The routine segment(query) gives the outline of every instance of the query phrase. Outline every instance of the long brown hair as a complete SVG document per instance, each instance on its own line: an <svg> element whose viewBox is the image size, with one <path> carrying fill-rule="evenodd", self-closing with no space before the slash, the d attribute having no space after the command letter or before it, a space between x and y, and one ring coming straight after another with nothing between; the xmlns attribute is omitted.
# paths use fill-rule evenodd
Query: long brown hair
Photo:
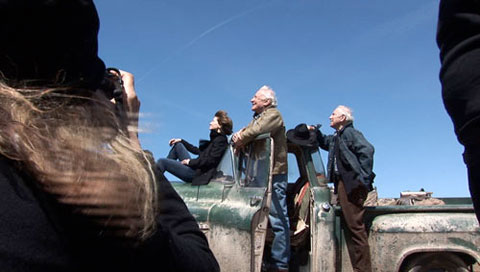
<svg viewBox="0 0 480 272"><path fill-rule="evenodd" d="M154 220L156 200L156 190L154 174L145 153L132 143L126 132L121 130L121 123L118 119L113 105L100 91L53 89L14 89L0 83L0 154L16 162L37 182L41 189L54 197L60 205L70 208L73 214L96 226L104 234L140 240L149 236L154 229Z"/></svg>

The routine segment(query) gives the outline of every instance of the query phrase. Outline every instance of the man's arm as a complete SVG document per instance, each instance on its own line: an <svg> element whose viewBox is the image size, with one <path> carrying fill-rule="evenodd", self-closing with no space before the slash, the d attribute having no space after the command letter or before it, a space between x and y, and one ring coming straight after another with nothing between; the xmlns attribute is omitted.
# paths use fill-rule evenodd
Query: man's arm
<svg viewBox="0 0 480 272"><path fill-rule="evenodd" d="M363 170L369 175L371 175L373 170L373 166L374 146L369 143L361 132L356 130L352 130L351 140L352 144L350 148L351 150L356 156Z"/></svg>
<svg viewBox="0 0 480 272"><path fill-rule="evenodd" d="M321 132L319 128L316 128L316 132L317 140L319 144L320 148L321 148L324 150L329 151L329 146L331 141L333 141L333 135L326 135Z"/></svg>
<svg viewBox="0 0 480 272"><path fill-rule="evenodd" d="M184 145L187 150L193 154L198 155L200 152L199 148L191 144L185 140L183 139L181 139L181 143Z"/></svg>
<svg viewBox="0 0 480 272"><path fill-rule="evenodd" d="M272 132L283 125L283 120L278 110L274 110L276 111L267 112L263 114L256 120L248 125L244 130L240 132L240 137L242 145L244 145L250 142L258 136L262 134Z"/></svg>
<svg viewBox="0 0 480 272"><path fill-rule="evenodd" d="M197 158L190 160L188 164L191 168L196 169L210 167L216 167L220 161L228 146L228 143L225 137L218 137L211 142L212 146L208 148L208 153L204 152Z"/></svg>

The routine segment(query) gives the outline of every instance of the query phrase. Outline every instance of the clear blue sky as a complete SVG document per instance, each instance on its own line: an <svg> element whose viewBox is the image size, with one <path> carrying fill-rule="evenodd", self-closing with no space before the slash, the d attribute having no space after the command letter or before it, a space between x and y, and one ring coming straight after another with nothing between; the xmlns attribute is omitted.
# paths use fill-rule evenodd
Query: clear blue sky
<svg viewBox="0 0 480 272"><path fill-rule="evenodd" d="M227 110L234 121L234 130L238 130L251 120L250 100L256 89L267 83L276 91L287 128L292 128L299 123L322 124L324 133L332 133L327 117L339 103L352 107L356 118L355 125L376 148L374 170L377 175L376 184L380 197L398 197L400 191L423 189L434 192L434 196L469 196L466 172L461 156L462 148L456 141L451 122L443 107L438 73L440 65L435 40L438 0L407 0L397 1L375 0L277 0L273 1L251 0L102 0L96 2L100 17L99 53L108 66L113 66L135 73L137 90L142 103L141 136L143 147L152 151L156 159L167 155L169 149L168 140L173 137L183 138L193 143L208 137L208 125L214 113L219 109Z"/></svg>

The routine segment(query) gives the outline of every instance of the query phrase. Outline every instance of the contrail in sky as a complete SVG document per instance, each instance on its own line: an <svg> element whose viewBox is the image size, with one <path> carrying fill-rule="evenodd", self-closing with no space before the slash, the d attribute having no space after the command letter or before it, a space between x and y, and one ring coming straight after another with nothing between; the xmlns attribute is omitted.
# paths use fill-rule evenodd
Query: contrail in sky
<svg viewBox="0 0 480 272"><path fill-rule="evenodd" d="M265 5L259 5L248 10L233 16L219 23L208 29L179 49L169 56L164 59L159 63L146 72L138 81L139 82L143 80L148 76L156 69L160 66L181 53L187 49L192 46L201 39L212 32L246 15L263 7Z"/></svg>

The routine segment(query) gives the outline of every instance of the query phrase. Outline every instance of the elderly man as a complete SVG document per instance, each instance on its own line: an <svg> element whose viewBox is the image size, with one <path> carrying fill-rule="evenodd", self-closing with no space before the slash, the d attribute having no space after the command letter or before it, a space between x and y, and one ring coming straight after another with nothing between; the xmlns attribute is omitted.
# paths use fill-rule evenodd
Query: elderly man
<svg viewBox="0 0 480 272"><path fill-rule="evenodd" d="M375 176L372 170L374 149L372 145L364 138L363 134L353 127L353 119L352 110L345 106L340 105L333 112L330 117L330 126L336 130L335 134L326 136L317 128L309 125L309 129L317 131L317 140L321 148L329 151L327 168L329 181L334 183L335 189L343 214L351 238L348 244L352 265L354 271L371 271L371 264L367 233L363 220L364 210L365 212L364 203L368 193L372 188L373 177Z"/></svg>
<svg viewBox="0 0 480 272"><path fill-rule="evenodd" d="M271 206L269 219L271 224L274 235L271 252L271 262L267 266L268 271L288 271L288 264L290 252L289 227L289 223L286 200L287 178L287 150L284 121L280 113L277 108L277 101L275 93L269 86L264 86L259 89L251 100L252 106L251 110L255 112L253 119L248 126L233 135L232 139L236 148L240 148L253 140L257 136L264 133L270 133L274 143L273 189Z"/></svg>

